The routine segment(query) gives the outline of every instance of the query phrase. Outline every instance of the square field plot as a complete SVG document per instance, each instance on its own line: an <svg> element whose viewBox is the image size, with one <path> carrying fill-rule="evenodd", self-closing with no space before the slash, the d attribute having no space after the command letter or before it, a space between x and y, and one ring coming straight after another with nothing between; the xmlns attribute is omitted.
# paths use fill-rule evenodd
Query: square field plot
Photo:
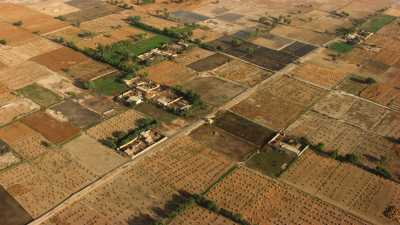
<svg viewBox="0 0 400 225"><path fill-rule="evenodd" d="M125 109L125 107L106 97L102 96L95 96L89 95L80 100L79 99L79 103L88 109L106 118L108 118L116 115L123 112Z"/></svg>
<svg viewBox="0 0 400 225"><path fill-rule="evenodd" d="M26 43L27 42L37 39L35 35L30 32L20 28L14 26L8 23L2 22L0 22L0 27L2 28L0 31L0 35L1 39L3 39L7 41L7 45L12 46L18 46Z"/></svg>
<svg viewBox="0 0 400 225"><path fill-rule="evenodd" d="M32 218L18 202L2 187L0 187L0 219L3 225L21 225L29 223L32 219Z"/></svg>
<svg viewBox="0 0 400 225"><path fill-rule="evenodd" d="M297 118L319 99L324 95L325 91L311 85L286 76L280 76L269 82L261 87L253 94L248 98L232 108L232 111L238 114L248 118L272 129L279 130L286 127Z"/></svg>
<svg viewBox="0 0 400 225"><path fill-rule="evenodd" d="M293 40L282 37L276 35L270 34L265 34L267 35L263 35L251 41L254 44L264 47L272 49L279 50L290 44L294 42Z"/></svg>
<svg viewBox="0 0 400 225"><path fill-rule="evenodd" d="M61 115L67 119L73 126L81 128L85 128L95 124L101 121L101 116L96 113L85 108L78 103L71 100L68 100L64 102L59 104L58 104L51 108L57 115Z"/></svg>
<svg viewBox="0 0 400 225"><path fill-rule="evenodd" d="M207 71L212 70L221 66L231 61L231 58L227 56L217 53L213 55L212 55L200 60L193 63L188 66L198 72L203 72Z"/></svg>
<svg viewBox="0 0 400 225"><path fill-rule="evenodd" d="M144 71L148 73L148 78L158 83L167 85L172 86L180 85L196 76L196 72L179 63L172 61L164 61L146 68Z"/></svg>
<svg viewBox="0 0 400 225"><path fill-rule="evenodd" d="M190 23L188 24L200 22L205 20L209 19L209 17L195 13L187 11L178 11L171 13L171 16L179 20L184 23Z"/></svg>
<svg viewBox="0 0 400 225"><path fill-rule="evenodd" d="M272 72L267 71L249 63L244 62L240 60L234 59L229 62L221 66L213 71L213 74L224 79L230 80L234 82L237 82L245 86L250 86L248 87L254 86L270 76L272 76Z"/></svg>
<svg viewBox="0 0 400 225"><path fill-rule="evenodd" d="M0 139L10 146L13 150L23 158L29 160L35 158L44 153L48 149L42 144L47 143L47 140L41 135L24 124L20 122L16 122L11 124L0 129Z"/></svg>
<svg viewBox="0 0 400 225"><path fill-rule="evenodd" d="M38 104L43 107L48 107L61 101L62 98L56 94L49 90L36 84L33 84L18 90L18 94L19 93L25 97L30 99L34 102Z"/></svg>
<svg viewBox="0 0 400 225"><path fill-rule="evenodd" d="M257 146L250 143L229 133L224 130L214 126L205 125L192 132L190 136L196 141L200 143L205 146L209 146L213 150L218 152L230 159L234 161L244 161L252 153L257 150Z"/></svg>
<svg viewBox="0 0 400 225"><path fill-rule="evenodd" d="M314 106L314 110L337 119L343 120L349 123L359 127L366 130L370 129L380 121L386 111L386 109L373 103L357 98L339 93L335 92L332 92L320 101Z"/></svg>
<svg viewBox="0 0 400 225"><path fill-rule="evenodd" d="M101 176L115 168L123 164L127 159L116 153L113 149L109 149L90 137L85 135L81 135L81 136L64 145L62 150L69 153L72 159L82 165L86 168L92 173L98 176Z"/></svg>
<svg viewBox="0 0 400 225"><path fill-rule="evenodd" d="M185 83L184 86L186 89L191 90L200 95L201 99L207 103L214 106L218 106L226 103L241 93L246 89L235 84L221 80L217 78L211 77L206 78L198 78Z"/></svg>
<svg viewBox="0 0 400 225"><path fill-rule="evenodd" d="M272 138L275 132L271 130L249 120L234 113L228 111L221 114L216 118L215 125L216 126L224 130L233 135L249 142L259 147L263 146L267 142Z"/></svg>
<svg viewBox="0 0 400 225"><path fill-rule="evenodd" d="M306 29L291 27L293 26L278 25L278 26L274 28L271 32L272 34L285 37L290 39L297 40L302 42L309 43L313 45L320 46L335 38L335 35L328 34L316 32Z"/></svg>
<svg viewBox="0 0 400 225"><path fill-rule="evenodd" d="M72 23L88 21L105 16L111 15L112 14L117 13L123 10L122 8L106 3L106 2L90 0L83 1L73 0L75 1L71 1L65 2L68 4L76 8L77 8L81 9L79 11L68 13L70 14L63 15L65 18L65 20Z"/></svg>
<svg viewBox="0 0 400 225"><path fill-rule="evenodd" d="M37 56L31 59L33 61L40 64L45 66L51 70L56 72L60 72L64 70L66 70L74 65L78 64L85 61L90 60L82 54L66 47L62 47L62 48Z"/></svg>
<svg viewBox="0 0 400 225"><path fill-rule="evenodd" d="M216 53L213 52L202 48L194 47L196 48L192 48L182 54L178 55L178 57L174 60L178 63L186 66L200 60L212 55Z"/></svg>
<svg viewBox="0 0 400 225"><path fill-rule="evenodd" d="M51 142L56 144L60 144L69 140L79 134L80 131L79 128L75 127L70 123L63 118L55 118L47 113L42 111L40 111L23 118L22 122L38 132ZM56 116L58 115L53 115Z"/></svg>
<svg viewBox="0 0 400 225"><path fill-rule="evenodd" d="M311 45L296 41L280 50L287 53L288 53L297 57L302 57L306 55L311 52L317 48L316 46Z"/></svg>
<svg viewBox="0 0 400 225"><path fill-rule="evenodd" d="M0 126L3 126L8 123L12 122L12 121L29 113L39 109L40 107L33 102L28 99L22 98L18 98L14 100L5 104L0 107Z"/></svg>
<svg viewBox="0 0 400 225"><path fill-rule="evenodd" d="M14 90L22 88L35 82L41 79L54 74L54 73L45 67L35 62L28 61L16 66L7 68L0 71L0 83L4 84L8 88Z"/></svg>

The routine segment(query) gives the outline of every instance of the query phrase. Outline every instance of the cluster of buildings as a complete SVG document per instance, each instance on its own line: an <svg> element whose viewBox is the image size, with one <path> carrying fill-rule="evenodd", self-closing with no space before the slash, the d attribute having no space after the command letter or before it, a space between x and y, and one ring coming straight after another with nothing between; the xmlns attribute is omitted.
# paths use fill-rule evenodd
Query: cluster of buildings
<svg viewBox="0 0 400 225"><path fill-rule="evenodd" d="M125 153L129 156L132 157L136 155L144 150L150 146L151 146L163 139L164 137L163 135L155 130L150 130L144 131L140 133L137 137L133 139L129 142L123 145L118 147L117 150Z"/></svg>
<svg viewBox="0 0 400 225"><path fill-rule="evenodd" d="M373 35L373 33L362 30L360 30L346 35L345 38L344 38L347 44L354 45L362 43Z"/></svg>
<svg viewBox="0 0 400 225"><path fill-rule="evenodd" d="M150 63L154 62L158 58L166 58L171 60L177 57L179 53L181 53L182 52L190 46L186 43L181 41L180 42L169 44L164 46L163 49L157 48L156 48L137 57L140 63Z"/></svg>
<svg viewBox="0 0 400 225"><path fill-rule="evenodd" d="M149 101L153 103L170 111L177 112L183 112L189 110L191 106L190 102L185 99L184 96L179 95L173 88L163 85L157 83L148 79L141 77L135 77L124 82L131 88L118 96L117 95L117 100L127 105L132 106L140 104L145 101Z"/></svg>
<svg viewBox="0 0 400 225"><path fill-rule="evenodd" d="M306 150L309 148L309 145L305 145L298 140L297 138L291 137L287 135L282 131L280 131L267 143L272 147L276 149L292 152L299 156Z"/></svg>

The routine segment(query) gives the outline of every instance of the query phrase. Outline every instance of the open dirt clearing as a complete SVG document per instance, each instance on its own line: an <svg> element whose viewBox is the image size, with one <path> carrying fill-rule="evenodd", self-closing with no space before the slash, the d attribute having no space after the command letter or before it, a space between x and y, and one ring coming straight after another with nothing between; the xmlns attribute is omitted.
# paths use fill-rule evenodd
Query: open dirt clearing
<svg viewBox="0 0 400 225"><path fill-rule="evenodd" d="M148 73L148 78L158 83L164 84L166 85L173 86L180 85L196 76L196 73L192 70L181 64L177 63L173 61L164 61L159 63L158 63L147 68L144 71Z"/></svg>
<svg viewBox="0 0 400 225"><path fill-rule="evenodd" d="M2 126L13 121L13 120L18 118L31 112L39 109L40 107L30 100L28 99L22 98L18 98L14 100L13 101L1 106L0 109L0 126Z"/></svg>
<svg viewBox="0 0 400 225"><path fill-rule="evenodd" d="M101 176L124 163L127 159L114 152L114 150L106 147L90 137L85 135L81 135L81 136L64 145L62 149L70 154L72 159L78 162L85 167L94 174L98 176Z"/></svg>

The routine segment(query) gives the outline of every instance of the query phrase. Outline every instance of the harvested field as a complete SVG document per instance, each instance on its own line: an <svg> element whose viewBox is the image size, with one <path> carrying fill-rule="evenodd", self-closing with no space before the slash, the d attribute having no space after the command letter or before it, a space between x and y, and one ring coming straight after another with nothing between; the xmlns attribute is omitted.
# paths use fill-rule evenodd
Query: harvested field
<svg viewBox="0 0 400 225"><path fill-rule="evenodd" d="M14 120L40 108L40 107L33 102L27 99L23 98L18 98L13 101L1 106L0 109L0 126L2 126L13 121Z"/></svg>
<svg viewBox="0 0 400 225"><path fill-rule="evenodd" d="M7 41L7 45L12 46L17 46L33 40L38 39L38 37L33 34L32 33L25 30L11 25L11 24L3 22L0 21L0 25L2 28L0 31L0 37L5 40Z"/></svg>
<svg viewBox="0 0 400 225"><path fill-rule="evenodd" d="M17 21L21 21L24 23L20 26L30 32L35 32L43 34L63 28L69 25L68 24L54 18L50 16L46 15L22 5L13 4L9 3L1 3L0 8L1 8L0 19L4 21L9 23L13 23Z"/></svg>
<svg viewBox="0 0 400 225"><path fill-rule="evenodd" d="M178 27L180 24L176 22L174 22L170 20L163 19L159 17L152 16L147 14L142 14L138 15L141 17L141 22L143 23L162 30L162 29L167 28Z"/></svg>
<svg viewBox="0 0 400 225"><path fill-rule="evenodd" d="M270 148L269 146L265 146L265 147L252 156L249 160L244 163L248 167L258 171L268 176L275 178L280 176L282 172L284 172L297 157L298 156L294 152L278 150L279 149Z"/></svg>
<svg viewBox="0 0 400 225"><path fill-rule="evenodd" d="M370 75L375 74L382 74L386 72L390 67L390 66L385 64L381 62L375 61L371 59L370 59L365 62L366 63L362 66L361 71L363 73L365 73Z"/></svg>
<svg viewBox="0 0 400 225"><path fill-rule="evenodd" d="M28 98L37 104L41 106L46 108L61 101L61 97L51 91L36 84L33 84L18 90L18 93L25 97L26 98Z"/></svg>
<svg viewBox="0 0 400 225"><path fill-rule="evenodd" d="M7 126L0 128L0 139L4 141L17 153L24 159L29 160L35 158L44 153L48 149L42 144L48 142L45 138L27 126L19 122L15 122Z"/></svg>
<svg viewBox="0 0 400 225"><path fill-rule="evenodd" d="M80 9L71 6L61 1L55 0L57 1L44 1L46 2L40 1L36 2L28 5L27 6L32 9L38 11L42 13L50 16L55 17L78 11Z"/></svg>
<svg viewBox="0 0 400 225"><path fill-rule="evenodd" d="M11 48L9 52L10 53L19 57L23 59L27 60L36 56L61 48L62 46L48 40L44 38L37 38L27 42Z"/></svg>
<svg viewBox="0 0 400 225"><path fill-rule="evenodd" d="M147 68L143 71L148 73L148 78L158 83L167 85L172 86L180 85L189 80L190 80L196 76L195 72L183 65L172 61L163 61Z"/></svg>
<svg viewBox="0 0 400 225"><path fill-rule="evenodd" d="M119 104L113 101L106 97L102 96L94 96L90 95L79 101L79 103L90 110L95 112L100 115L107 118L111 117L123 112L125 108Z"/></svg>
<svg viewBox="0 0 400 225"><path fill-rule="evenodd" d="M43 86L43 87L48 89L61 96L65 96L76 95L82 92L82 90L73 85L71 81L57 74L54 74L37 81L37 84Z"/></svg>
<svg viewBox="0 0 400 225"><path fill-rule="evenodd" d="M282 25L279 25L270 32L274 35L282 36L284 37L302 42L309 43L313 45L320 46L335 38L335 37L336 36L327 34L314 32L310 30L300 28L296 28Z"/></svg>
<svg viewBox="0 0 400 225"><path fill-rule="evenodd" d="M316 145L320 143L324 144L324 151L332 151L337 150L339 154L343 155L354 152L363 139L367 138L366 134L359 128L315 112L313 111L309 111L292 124L286 130L288 134L298 137L304 137L308 140L313 144Z"/></svg>
<svg viewBox="0 0 400 225"><path fill-rule="evenodd" d="M4 69L0 71L0 83L2 83L10 89L14 90L22 88L35 82L40 79L55 74L45 67L34 62L27 61L22 64Z"/></svg>
<svg viewBox="0 0 400 225"><path fill-rule="evenodd" d="M371 129L375 124L379 122L386 110L383 108L370 102L349 96L334 92L332 92L315 105L314 110L315 110L323 114L325 114L337 119L340 119L366 130Z"/></svg>
<svg viewBox="0 0 400 225"><path fill-rule="evenodd" d="M217 53L213 55L212 55L200 60L193 63L187 66L198 72L203 72L212 70L217 68L231 61L231 58L227 56Z"/></svg>
<svg viewBox="0 0 400 225"><path fill-rule="evenodd" d="M209 17L195 13L187 11L178 11L171 13L171 16L177 19L181 22L184 23L188 23L188 24L200 22L205 20L209 19Z"/></svg>
<svg viewBox="0 0 400 225"><path fill-rule="evenodd" d="M229 111L219 115L217 118L214 125L224 130L253 144L259 147L263 146L270 139L271 139L275 132L271 130L240 116Z"/></svg>
<svg viewBox="0 0 400 225"><path fill-rule="evenodd" d="M210 190L207 197L216 202L218 206L240 214L248 221L252 224L258 224L262 225L271 224L290 224L294 223L303 224L369 224L369 223L342 210L328 203L324 202L288 185L264 176L244 167L241 167L226 177L217 185ZM280 210L282 209L292 209L290 210Z"/></svg>
<svg viewBox="0 0 400 225"><path fill-rule="evenodd" d="M87 134L92 137L98 140L100 140L104 139L108 137L111 137L114 132L119 131L127 132L129 130L135 128L135 124L138 119L142 118L144 117L134 110L127 110L127 111L120 114L102 122L99 124L87 130Z"/></svg>
<svg viewBox="0 0 400 225"><path fill-rule="evenodd" d="M312 63L305 63L301 65L296 67L291 73L296 77L309 81L317 85L319 85L330 88L334 86L342 80L348 75L346 71L341 70L337 68L329 67L327 67Z"/></svg>
<svg viewBox="0 0 400 225"><path fill-rule="evenodd" d="M183 54L179 55L175 60L176 61L180 64L187 66L188 65L205 58L214 54L214 52L210 51L200 48L192 48Z"/></svg>
<svg viewBox="0 0 400 225"><path fill-rule="evenodd" d="M2 220L2 225L21 225L29 223L32 219L32 218L21 206L4 188L0 186L0 198L1 202L0 209L0 217Z"/></svg>
<svg viewBox="0 0 400 225"><path fill-rule="evenodd" d="M70 157L75 161L82 165L89 170L89 171L97 176L101 176L113 169L123 164L127 159L114 152L113 150L106 147L90 137L85 135L81 135L81 136L64 145L62 149L70 154Z"/></svg>
<svg viewBox="0 0 400 225"><path fill-rule="evenodd" d="M249 87L254 86L272 75L272 73L268 71L255 66L236 59L234 59L229 62L221 66L213 71L216 76L236 82L238 82L244 85Z"/></svg>
<svg viewBox="0 0 400 225"><path fill-rule="evenodd" d="M400 124L400 113L391 111L384 115L384 116L377 126L373 129L374 131L383 136L396 138L400 138L400 126L397 125Z"/></svg>
<svg viewBox="0 0 400 225"><path fill-rule="evenodd" d="M282 51L290 54L300 58L306 55L316 49L317 47L297 41L287 46L280 50Z"/></svg>
<svg viewBox="0 0 400 225"><path fill-rule="evenodd" d="M254 145L231 134L224 130L217 127L212 126L204 125L191 133L191 138L205 146L210 146L211 149L224 155L228 158L234 161L243 161L248 158L248 156L256 150L257 146Z"/></svg>
<svg viewBox="0 0 400 225"><path fill-rule="evenodd" d="M62 48L37 56L31 59L33 61L45 66L51 70L56 72L60 72L64 70L67 70L74 65L81 63L85 61L90 60L82 54L66 47L62 47Z"/></svg>
<svg viewBox="0 0 400 225"><path fill-rule="evenodd" d="M182 213L175 217L169 224L170 225L179 225L183 224L198 225L240 225L220 215L214 213L208 210L198 206L193 206L188 209L187 209Z"/></svg>
<svg viewBox="0 0 400 225"><path fill-rule="evenodd" d="M264 47L272 49L279 50L290 44L294 42L295 41L285 38L276 35L270 34L266 34L266 35L259 37L251 41L254 44Z"/></svg>
<svg viewBox="0 0 400 225"><path fill-rule="evenodd" d="M58 151L50 151L38 158L33 161L32 164L35 168L39 169L45 176L47 178L51 181L55 181L56 185L59 185L60 191L67 193L74 193L79 190L86 186L97 178L89 169L81 165L77 162L73 160L70 155L64 152Z"/></svg>
<svg viewBox="0 0 400 225"><path fill-rule="evenodd" d="M232 111L261 124L275 130L279 130L286 127L301 115L305 111L316 102L319 98L323 96L325 92L321 89L286 76L280 76L266 84L248 98L232 108Z"/></svg>
<svg viewBox="0 0 400 225"><path fill-rule="evenodd" d="M90 81L108 74L115 72L115 69L108 65L89 59L86 60L71 66L65 71L66 76L74 80L75 81L82 81L80 82Z"/></svg>
<svg viewBox="0 0 400 225"><path fill-rule="evenodd" d="M199 94L202 100L209 104L216 106L222 105L238 95L243 92L245 88L235 84L221 80L217 78L211 77L207 77L205 78L200 78L194 79L185 83L184 86L185 88L193 91Z"/></svg>
<svg viewBox="0 0 400 225"><path fill-rule="evenodd" d="M6 86L1 83L0 84L0 106L2 106L16 99L16 96L10 92L12 91L6 87Z"/></svg>
<svg viewBox="0 0 400 225"><path fill-rule="evenodd" d="M342 91L358 96L364 89L368 87L368 84L360 82L359 81L359 80L363 80L363 78L359 76L355 75L348 75L344 80L337 85L336 89Z"/></svg>
<svg viewBox="0 0 400 225"><path fill-rule="evenodd" d="M360 93L360 96L364 98L368 99L379 104L387 106L392 108L398 110L398 105L396 104L395 103L397 99L400 99L400 90L395 86L393 86L393 83L381 83L377 84L374 84L367 87Z"/></svg>
<svg viewBox="0 0 400 225"><path fill-rule="evenodd" d="M101 120L101 116L96 113L85 108L78 103L73 101L74 100L67 100L62 103L58 104L51 108L57 115L62 115L62 117L66 118L73 126L81 128L85 128L91 126L100 122Z"/></svg>
<svg viewBox="0 0 400 225"><path fill-rule="evenodd" d="M400 190L397 184L374 175L359 168L345 163L339 164L335 161L331 159L326 159L311 152L306 152L301 159L294 163L286 173L282 177L283 180L293 184L311 194L316 195L322 199L340 205L344 208L358 213L368 220L377 224L396 224L397 222L386 217L382 214L389 205L399 205L399 200L398 195ZM310 172L316 173L310 176Z"/></svg>
<svg viewBox="0 0 400 225"><path fill-rule="evenodd" d="M56 144L60 144L69 140L74 137L78 135L80 131L79 128L74 127L71 123L64 121L59 120L53 117L47 113L42 111L40 111L25 117L21 120L22 122L38 132L51 142Z"/></svg>
<svg viewBox="0 0 400 225"><path fill-rule="evenodd" d="M73 23L89 21L98 18L120 12L120 11L124 10L116 6L100 1L83 1L85 2L74 0L76 1L72 1L66 2L66 3L74 7L81 9L81 10L64 15L63 15L68 22Z"/></svg>
<svg viewBox="0 0 400 225"><path fill-rule="evenodd" d="M35 167L30 164L25 162L18 165L9 170L7 170L0 174L0 183L10 195L14 197L25 210L29 213L31 217L35 218L41 214L52 208L63 200L67 195L57 183L57 182L53 180L51 181Z"/></svg>

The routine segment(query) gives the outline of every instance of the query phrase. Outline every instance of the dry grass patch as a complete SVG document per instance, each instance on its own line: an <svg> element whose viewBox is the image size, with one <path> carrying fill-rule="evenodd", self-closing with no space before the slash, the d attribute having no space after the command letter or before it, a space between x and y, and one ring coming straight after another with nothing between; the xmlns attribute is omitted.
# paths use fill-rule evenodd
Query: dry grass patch
<svg viewBox="0 0 400 225"><path fill-rule="evenodd" d="M192 70L181 64L177 63L173 61L165 61L158 63L147 68L144 71L148 73L148 78L155 81L155 82L171 86L180 85L196 76L196 73Z"/></svg>
<svg viewBox="0 0 400 225"><path fill-rule="evenodd" d="M0 126L2 126L6 124L11 122L16 119L31 112L39 109L40 107L36 104L30 100L23 98L18 98L14 100L13 101L1 106L0 109Z"/></svg>

